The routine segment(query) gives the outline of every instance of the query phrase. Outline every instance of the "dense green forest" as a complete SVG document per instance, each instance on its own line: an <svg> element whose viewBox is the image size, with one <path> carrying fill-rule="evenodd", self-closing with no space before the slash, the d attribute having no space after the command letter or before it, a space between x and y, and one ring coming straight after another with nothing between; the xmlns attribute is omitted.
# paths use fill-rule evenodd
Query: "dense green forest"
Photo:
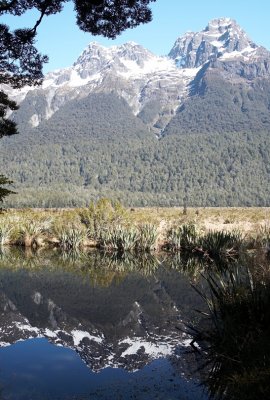
<svg viewBox="0 0 270 400"><path fill-rule="evenodd" d="M240 133L204 133L170 134L158 139L150 132L139 118L134 116L124 100L112 94L96 94L75 102L70 102L50 118L34 129L23 127L21 134L0 140L0 170L15 182L13 188L18 194L9 196L5 202L5 206L18 206L58 207L87 205L91 200L103 196L121 200L125 205L136 206L174 206L186 204L190 206L270 206L269 176L270 170L270 141L268 132Z"/></svg>
<svg viewBox="0 0 270 400"><path fill-rule="evenodd" d="M210 132L222 133L227 132L247 132L256 134L259 131L269 131L270 127L270 115L269 111L270 99L270 84L269 79L257 79L253 81L248 85L241 82L237 84L224 81L224 79L219 70L213 69L206 74L194 80L191 86L191 95L181 107L165 129L165 134L205 133Z"/></svg>

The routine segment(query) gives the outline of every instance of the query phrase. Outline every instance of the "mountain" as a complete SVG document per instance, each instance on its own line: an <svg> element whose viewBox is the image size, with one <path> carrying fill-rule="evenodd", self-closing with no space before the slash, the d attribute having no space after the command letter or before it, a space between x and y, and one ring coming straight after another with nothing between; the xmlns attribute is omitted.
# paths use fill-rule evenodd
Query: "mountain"
<svg viewBox="0 0 270 400"><path fill-rule="evenodd" d="M49 73L45 78L42 87L26 87L19 91L6 90L20 105L20 109L11 116L18 124L21 135L3 139L0 144L0 169L14 180L21 195L8 199L11 205L67 206L88 204L89 199L105 195L121 198L126 204L141 205L178 205L186 202L192 206L221 205L269 205L269 188L270 70L270 51L254 43L234 20L229 18L213 19L201 32L189 32L176 40L168 56L156 56L136 43L130 42L123 45L106 48L96 43L91 43L71 67Z"/></svg>
<svg viewBox="0 0 270 400"><path fill-rule="evenodd" d="M256 100L256 95L269 77L270 53L262 47L258 46L249 39L244 31L234 20L227 18L220 18L209 22L206 28L202 31L197 33L189 32L182 37L177 39L167 58L156 56L136 43L130 42L123 45L106 48L94 42L88 46L72 67L50 73L45 78L42 88L27 87L19 91L12 91L12 97L21 103L21 110L18 114L17 120L26 122L35 127L39 125L41 121L50 119L54 113L71 101L84 98L94 93L114 93L126 100L135 116L137 115L158 134L167 126L175 114L181 114L187 103L194 103L196 95L205 98L210 90L209 98L214 96L210 86L223 86L223 90L230 95L228 101L232 107L236 107L234 118L240 121L244 119L252 122L252 116L246 119L245 108L245 100L253 104L268 107L268 97L260 96ZM192 111L204 107L197 103ZM214 131L213 124L208 130ZM234 131L239 129L234 127Z"/></svg>
<svg viewBox="0 0 270 400"><path fill-rule="evenodd" d="M21 110L18 117L18 121L26 121L32 126L38 126L41 121L48 119L58 110L71 100L84 98L93 93L114 93L126 100L135 115L140 114L143 121L153 127L157 124L157 132L167 123L178 106L180 97L186 97L187 85L196 73L196 69L183 70L176 67L174 60L167 57L158 57L142 47L132 42L127 43L121 46L114 46L110 48L106 48L94 42L89 45L72 67L50 73L46 76L42 88L25 88L20 92L11 93L16 100L21 102Z"/></svg>
<svg viewBox="0 0 270 400"><path fill-rule="evenodd" d="M250 57L250 55L255 53L258 46L249 39L244 31L236 22L236 21L229 18L221 18L210 21L204 30L196 33L192 32L188 32L182 37L178 38L169 54L169 57L175 60L180 67L185 68L196 68L201 66L206 62L213 61L218 59L234 59L241 56Z"/></svg>
<svg viewBox="0 0 270 400"><path fill-rule="evenodd" d="M211 21L203 31L198 33L187 33L184 37L177 40L169 55L179 66L187 68L201 68L190 84L190 96L178 108L175 115L165 129L165 133L210 132L241 132L268 131L270 124L269 106L270 94L269 87L270 69L270 53L262 47L258 46L249 39L244 31L232 20L224 18Z"/></svg>

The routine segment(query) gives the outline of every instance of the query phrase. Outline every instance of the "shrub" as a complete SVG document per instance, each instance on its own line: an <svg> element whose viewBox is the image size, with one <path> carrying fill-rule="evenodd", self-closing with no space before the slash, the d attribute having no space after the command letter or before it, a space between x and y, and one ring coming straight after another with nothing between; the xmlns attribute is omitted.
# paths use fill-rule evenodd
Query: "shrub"
<svg viewBox="0 0 270 400"><path fill-rule="evenodd" d="M106 231L113 226L117 226L125 220L127 216L127 212L121 204L120 202L113 202L110 200L105 198L101 198L96 204L92 201L89 206L88 210L83 210L80 214L81 222L87 227L88 237L92 239L97 240L103 235L105 230Z"/></svg>

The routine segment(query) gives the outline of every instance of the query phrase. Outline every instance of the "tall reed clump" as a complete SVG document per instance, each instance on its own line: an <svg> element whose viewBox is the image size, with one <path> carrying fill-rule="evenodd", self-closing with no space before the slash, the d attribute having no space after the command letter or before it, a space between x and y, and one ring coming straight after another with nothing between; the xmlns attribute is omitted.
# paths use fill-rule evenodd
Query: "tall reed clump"
<svg viewBox="0 0 270 400"><path fill-rule="evenodd" d="M200 249L207 258L214 259L221 257L234 257L238 255L241 247L243 243L243 240L241 234L237 232L215 231L210 231L201 237L199 245L200 245Z"/></svg>
<svg viewBox="0 0 270 400"><path fill-rule="evenodd" d="M166 249L172 252L181 251L179 250L187 251L191 251L197 247L199 242L199 233L194 224L188 223L189 224L184 224L178 227L172 228L168 231L167 235L167 239L165 245L165 249Z"/></svg>
<svg viewBox="0 0 270 400"><path fill-rule="evenodd" d="M154 225L148 224L143 224L138 227L126 226L120 225L112 227L107 230L103 230L100 234L99 243L100 247L107 250L123 252L126 251L141 251L150 252L156 248L157 233L157 229Z"/></svg>
<svg viewBox="0 0 270 400"><path fill-rule="evenodd" d="M204 354L206 364L211 365L206 382L212 399L241 400L253 400L257 398L265 399L270 397L270 311L270 279L258 279L250 269L240 267L221 273L212 273L205 276L209 289L207 293L199 291L208 306L209 314L203 313L206 319L201 328L196 326L193 330L194 341L198 343L202 349L207 350Z"/></svg>
<svg viewBox="0 0 270 400"><path fill-rule="evenodd" d="M100 247L108 250L124 252L122 251L130 251L134 249L136 245L138 238L138 233L137 229L133 227L116 226L110 229L105 230L100 233L99 243Z"/></svg>
<svg viewBox="0 0 270 400"><path fill-rule="evenodd" d="M0 246L3 246L9 244L11 236L12 230L13 230L12 227L9 222L5 220L0 222Z"/></svg>
<svg viewBox="0 0 270 400"><path fill-rule="evenodd" d="M234 257L239 254L240 249L243 243L243 239L239 232L213 231L207 232L203 236L194 224L190 223L168 230L167 239L164 248L171 252L188 252L194 256L198 256L210 260L222 257Z"/></svg>
<svg viewBox="0 0 270 400"><path fill-rule="evenodd" d="M27 219L20 222L19 231L19 236L20 240L25 247L30 247L37 246L41 245L44 234L49 231L51 225L51 221L50 219L38 220L32 220L34 219L29 220Z"/></svg>
<svg viewBox="0 0 270 400"><path fill-rule="evenodd" d="M255 238L254 237L255 247L263 248L262 249L267 253L265 254L270 255L270 227L269 223L264 223L266 224L260 225Z"/></svg>
<svg viewBox="0 0 270 400"><path fill-rule="evenodd" d="M64 250L79 249L83 244L87 236L86 231L86 230L80 227L73 226L71 225L72 226L67 226L58 228L55 232L58 240L59 242L59 247L63 249Z"/></svg>
<svg viewBox="0 0 270 400"><path fill-rule="evenodd" d="M156 249L157 238L158 236L158 231L156 226L152 224L140 224L138 228L138 239L136 245L136 250L138 251L142 251L149 252Z"/></svg>
<svg viewBox="0 0 270 400"><path fill-rule="evenodd" d="M105 198L102 198L95 203L92 201L87 209L80 212L80 218L82 223L86 226L89 238L94 240L98 242L103 239L107 232L113 228L123 224L126 219L127 215L126 211L119 201L115 202Z"/></svg>

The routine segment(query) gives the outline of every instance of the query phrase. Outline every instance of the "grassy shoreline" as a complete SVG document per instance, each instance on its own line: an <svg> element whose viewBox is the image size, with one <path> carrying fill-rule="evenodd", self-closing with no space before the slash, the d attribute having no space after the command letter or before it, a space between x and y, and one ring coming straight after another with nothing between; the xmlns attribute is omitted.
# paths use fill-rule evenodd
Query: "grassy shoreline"
<svg viewBox="0 0 270 400"><path fill-rule="evenodd" d="M22 245L26 247L39 247L59 245L63 247L98 247L101 242L109 247L116 246L120 239L123 243L123 249L132 247L131 242L141 240L141 250L160 250L170 235L172 230L182 227L194 226L199 236L217 232L229 234L237 233L247 240L255 241L259 238L265 242L270 238L270 208L266 207L260 208L255 207L245 208L234 207L226 208L186 208L180 207L164 208L160 207L138 208L123 208L120 203L114 203L107 199L102 199L96 204L92 203L88 208L18 209L8 209L0 213L0 244Z"/></svg>

